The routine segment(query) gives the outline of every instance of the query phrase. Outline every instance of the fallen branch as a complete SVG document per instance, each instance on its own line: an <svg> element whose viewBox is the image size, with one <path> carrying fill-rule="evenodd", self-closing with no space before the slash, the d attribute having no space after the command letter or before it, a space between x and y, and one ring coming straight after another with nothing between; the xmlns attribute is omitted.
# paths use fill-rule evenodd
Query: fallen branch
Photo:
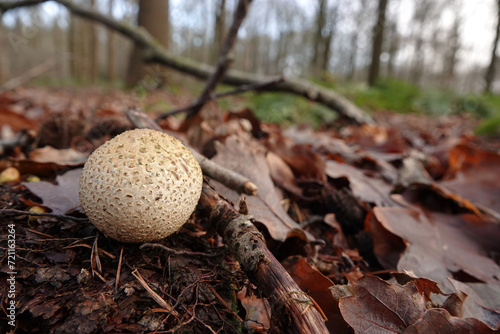
<svg viewBox="0 0 500 334"><path fill-rule="evenodd" d="M200 165L204 174L220 182L229 188L249 195L255 195L258 187L247 178L235 172L217 164L207 158L192 148L186 145L191 151ZM136 108L125 109L124 112L132 123L138 128L147 128L166 132L156 124L154 120L147 116L143 111Z"/></svg>
<svg viewBox="0 0 500 334"><path fill-rule="evenodd" d="M263 236L253 224L248 216L240 215L225 199L221 198L215 190L208 185L204 183L201 197L198 205L209 217L216 230L222 237L230 252L234 255L249 278L269 301L272 307L272 331L294 333L328 333L322 311L312 298L302 291L297 284L277 260L267 247Z"/></svg>
<svg viewBox="0 0 500 334"><path fill-rule="evenodd" d="M210 101L229 96L234 95L240 94L249 91L253 91L257 92L265 90L267 87L278 84L284 82L284 78L279 78L268 82L253 84L239 86L235 89L230 91L212 94L211 94L204 99L201 99L194 103L186 107L170 111L163 114L157 117L156 120L162 120L170 116L173 116L182 113L186 112L187 113L191 110L196 107L201 106Z"/></svg>
<svg viewBox="0 0 500 334"><path fill-rule="evenodd" d="M207 79L215 72L213 67L174 54L164 49L144 28L134 28L125 23L116 21L95 11L83 8L66 0L55 0L76 15L99 22L109 28L115 30L144 48L144 60L161 64L201 79ZM264 91L276 91L289 93L304 97L314 102L320 103L337 112L342 116L358 124L373 124L372 118L350 101L332 90L321 87L306 80L292 79L284 79L284 82L266 87ZM265 76L234 70L228 70L222 82L231 85L247 85L263 83L279 79L275 76ZM0 8L8 5L0 1Z"/></svg>

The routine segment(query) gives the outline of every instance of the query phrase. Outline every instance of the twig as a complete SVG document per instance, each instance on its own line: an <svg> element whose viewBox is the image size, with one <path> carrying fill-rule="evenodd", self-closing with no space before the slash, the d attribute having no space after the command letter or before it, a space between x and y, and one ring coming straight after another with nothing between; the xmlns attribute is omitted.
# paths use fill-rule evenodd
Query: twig
<svg viewBox="0 0 500 334"><path fill-rule="evenodd" d="M144 243L139 247L140 249L147 248L157 248L172 254L182 256L204 257L217 257L221 256L221 252L213 253L193 252L185 251L181 251L170 248L167 247L161 244L154 243Z"/></svg>
<svg viewBox="0 0 500 334"><path fill-rule="evenodd" d="M153 290L151 288L149 285L140 274L136 268L132 273L132 274L139 282L148 293L159 305L168 310L172 314L176 316L180 316L179 315L177 311L173 309L173 307L162 298Z"/></svg>
<svg viewBox="0 0 500 334"><path fill-rule="evenodd" d="M32 213L32 212L13 209L2 209L0 212L0 216L1 214L16 215L24 215L45 217L51 217L76 221L89 221L89 219L87 218L80 218L64 215L55 214L49 213Z"/></svg>
<svg viewBox="0 0 500 334"><path fill-rule="evenodd" d="M247 178L233 171L223 167L206 158L195 150L187 145L186 145L191 151L200 165L204 174L220 182L229 188L250 195L255 195L258 187ZM132 123L138 128L147 128L166 132L157 125L156 122L149 117L141 110L137 108L128 108L124 112Z"/></svg>
<svg viewBox="0 0 500 334"><path fill-rule="evenodd" d="M163 114L157 117L156 120L162 120L170 116L176 115L181 113L188 112L196 107L201 106L210 101L225 97L239 94L250 91L254 91L257 92L263 90L268 87L274 85L284 82L284 78L279 78L277 79L273 79L270 81L259 83L244 85L240 86L233 90L219 93L211 94L204 99L200 99L196 102L186 107L170 111Z"/></svg>
<svg viewBox="0 0 500 334"><path fill-rule="evenodd" d="M115 294L118 290L119 282L121 273L122 261L123 257L123 253L124 247L122 246L121 248L119 260L116 277L115 286Z"/></svg>
<svg viewBox="0 0 500 334"><path fill-rule="evenodd" d="M188 110L188 117L196 115L202 108L206 101L210 99L210 96L214 91L216 87L228 70L232 61L230 53L234 46L240 26L247 14L249 6L252 0L239 0L237 7L235 11L232 24L226 37L220 52L216 69L208 78L206 85L197 102L189 112Z"/></svg>

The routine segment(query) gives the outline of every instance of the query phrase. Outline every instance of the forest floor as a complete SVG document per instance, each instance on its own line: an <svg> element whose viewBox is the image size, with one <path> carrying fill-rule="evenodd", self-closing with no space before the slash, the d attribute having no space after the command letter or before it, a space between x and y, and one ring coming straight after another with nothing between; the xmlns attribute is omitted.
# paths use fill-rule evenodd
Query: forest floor
<svg viewBox="0 0 500 334"><path fill-rule="evenodd" d="M465 332L490 333L500 329L500 155L500 138L477 138L472 131L478 121L460 115L430 118L422 115L375 112L376 125L342 125L334 123L314 130L307 126L284 127L259 121L250 109L221 111L213 102L201 114L187 122L171 117L158 123L214 161L249 178L260 188L256 196L246 196L247 210L264 236L269 248L303 290L313 298L327 319L327 328L333 333L364 333L368 328L396 333L431 333L430 328L444 328L433 333ZM115 135L133 127L123 112L127 107L149 105L150 116L158 116L165 104L181 107L189 104L189 97L171 93L151 92L142 103L119 90L34 88L24 87L0 95L0 188L0 294L1 298L0 333L237 333L268 332L273 325L269 303L243 271L212 228L207 217L197 210L179 232L153 245L124 244L103 236L87 219L78 202L78 176L89 153ZM242 196L214 180L208 182L236 206Z"/></svg>

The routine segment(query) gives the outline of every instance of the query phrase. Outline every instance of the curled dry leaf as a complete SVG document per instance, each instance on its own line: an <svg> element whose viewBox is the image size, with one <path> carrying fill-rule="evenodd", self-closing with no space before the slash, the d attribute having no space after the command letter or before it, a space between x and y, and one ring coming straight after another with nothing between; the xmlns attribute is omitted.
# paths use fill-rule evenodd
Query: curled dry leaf
<svg viewBox="0 0 500 334"><path fill-rule="evenodd" d="M265 156L265 151L263 147L254 142L245 142L239 137L232 136L227 138L224 144L218 145L217 154L213 159L213 161L223 166L251 179L258 187L258 191L256 196L249 196L246 201L250 214L258 221L264 224L273 238L280 241L284 241L291 230L301 228L298 224L290 218L280 203L280 198L276 191L270 175ZM239 195L236 191L231 190L219 183L214 182L214 186L216 190L234 203L238 203Z"/></svg>

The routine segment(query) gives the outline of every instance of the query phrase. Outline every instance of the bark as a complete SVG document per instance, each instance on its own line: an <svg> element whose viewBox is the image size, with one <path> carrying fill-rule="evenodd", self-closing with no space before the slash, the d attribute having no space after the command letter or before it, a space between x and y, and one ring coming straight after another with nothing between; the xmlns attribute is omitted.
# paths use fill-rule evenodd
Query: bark
<svg viewBox="0 0 500 334"><path fill-rule="evenodd" d="M207 79L214 71L213 67L179 56L172 54L154 40L152 36L143 29L136 29L124 23L116 21L97 12L85 9L66 0L55 0L76 15L97 21L109 28L114 30L120 33L146 49L144 56L145 61L155 62L175 69L186 74L202 79ZM371 117L351 102L334 91L314 84L306 80L294 79L285 79L284 81L270 86L266 86L265 91L274 91L285 92L304 97L310 100L324 105L338 112L340 116L358 124L372 124L373 121ZM231 85L253 85L281 79L278 77L260 75L233 70L229 70L222 81L223 83ZM0 9L3 3L0 2Z"/></svg>
<svg viewBox="0 0 500 334"><path fill-rule="evenodd" d="M388 0L379 0L378 11L378 18L373 30L374 35L373 40L371 63L369 70L368 84L371 86L374 86L377 80L379 75L380 65L380 57L382 50L383 39L384 29L385 23L386 11Z"/></svg>
<svg viewBox="0 0 500 334"><path fill-rule="evenodd" d="M315 302L304 292L299 288L297 284L269 250L262 235L247 216L240 215L227 201L219 196L215 190L204 183L199 205L202 210L208 214L213 225L227 246L229 251L235 255L242 269L268 300L272 307L272 331L282 333L329 333L322 312Z"/></svg>
<svg viewBox="0 0 500 334"><path fill-rule="evenodd" d="M169 1L167 0L158 1L140 0L139 4L138 21L137 19L138 26L143 28L154 38L156 43L158 43L165 48L168 48L169 40ZM146 74L145 65L143 59L143 54L145 45L136 42L135 46L132 51L129 64L129 71L127 77L127 83L132 86L141 80Z"/></svg>
<svg viewBox="0 0 500 334"><path fill-rule="evenodd" d="M486 83L484 91L486 93L490 93L493 81L494 81L496 68L497 57L496 53L497 53L498 44L500 36L500 0L497 0L497 21L495 37L493 42L490 61L489 65L486 72L485 79L485 83Z"/></svg>

